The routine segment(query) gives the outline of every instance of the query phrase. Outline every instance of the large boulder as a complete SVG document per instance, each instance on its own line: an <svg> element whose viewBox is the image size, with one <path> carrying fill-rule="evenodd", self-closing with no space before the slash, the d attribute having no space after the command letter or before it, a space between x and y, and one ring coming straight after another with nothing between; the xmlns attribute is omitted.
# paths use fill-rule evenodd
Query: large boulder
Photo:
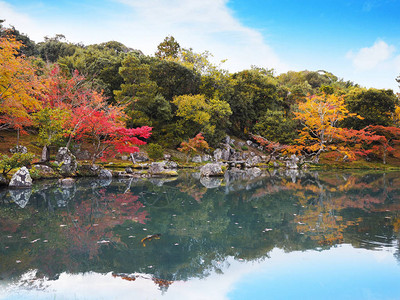
<svg viewBox="0 0 400 300"><path fill-rule="evenodd" d="M218 162L219 161L221 160L222 156L222 150L219 148L218 148L214 151L213 155L214 157L214 161Z"/></svg>
<svg viewBox="0 0 400 300"><path fill-rule="evenodd" d="M220 164L216 163L209 163L200 168L200 172L201 176L209 177L212 176L223 176L224 174Z"/></svg>
<svg viewBox="0 0 400 300"><path fill-rule="evenodd" d="M100 169L100 167L99 166L94 164L95 165L79 165L77 169L77 173L78 175L83 177L98 176Z"/></svg>
<svg viewBox="0 0 400 300"><path fill-rule="evenodd" d="M204 155L203 155L201 159L202 159L203 163L204 162L212 161L212 159L211 155L206 154Z"/></svg>
<svg viewBox="0 0 400 300"><path fill-rule="evenodd" d="M12 177L9 186L12 187L16 187L20 188L31 187L32 185L32 179L30 175L29 170L25 167L21 167Z"/></svg>
<svg viewBox="0 0 400 300"><path fill-rule="evenodd" d="M36 179L37 178L56 178L60 176L55 170L50 167L46 165L35 165L30 171L32 177Z"/></svg>
<svg viewBox="0 0 400 300"><path fill-rule="evenodd" d="M202 161L202 159L200 155L197 155L193 157L191 161L195 163L201 163Z"/></svg>
<svg viewBox="0 0 400 300"><path fill-rule="evenodd" d="M99 173L98 177L104 179L108 179L112 178L112 174L111 171L110 171L106 169L101 169Z"/></svg>
<svg viewBox="0 0 400 300"><path fill-rule="evenodd" d="M286 168L289 169L298 169L299 158L294 154L292 155L291 155L290 159L286 161Z"/></svg>
<svg viewBox="0 0 400 300"><path fill-rule="evenodd" d="M148 171L149 174L155 176L163 176L167 177L172 176L178 176L178 175L177 171L169 169L166 169L166 162L154 162L150 164Z"/></svg>
<svg viewBox="0 0 400 300"><path fill-rule="evenodd" d="M76 157L73 155L69 149L65 147L60 147L56 156L56 161L60 167L60 173L64 176L71 176L76 175L77 168L77 164Z"/></svg>
<svg viewBox="0 0 400 300"><path fill-rule="evenodd" d="M131 153L130 155L133 162L133 163L140 162L144 162L149 161L149 159L148 155L144 152L133 152L135 153Z"/></svg>

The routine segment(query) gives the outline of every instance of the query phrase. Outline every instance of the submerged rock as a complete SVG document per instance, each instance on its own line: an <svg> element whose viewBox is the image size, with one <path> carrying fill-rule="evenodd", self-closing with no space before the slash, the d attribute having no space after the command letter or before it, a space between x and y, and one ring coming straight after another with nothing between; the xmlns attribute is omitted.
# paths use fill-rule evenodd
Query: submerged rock
<svg viewBox="0 0 400 300"><path fill-rule="evenodd" d="M22 188L27 187L31 187L32 185L32 179L30 175L29 170L25 167L21 167L12 177L9 186L12 187L20 187Z"/></svg>

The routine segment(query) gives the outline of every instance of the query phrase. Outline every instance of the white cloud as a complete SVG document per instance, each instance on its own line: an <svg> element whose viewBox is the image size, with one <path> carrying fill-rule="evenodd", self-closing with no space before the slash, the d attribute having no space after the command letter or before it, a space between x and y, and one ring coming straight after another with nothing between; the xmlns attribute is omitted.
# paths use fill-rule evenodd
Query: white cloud
<svg viewBox="0 0 400 300"><path fill-rule="evenodd" d="M153 54L156 50L157 45L168 35L173 35L183 47L192 47L197 53L207 50L214 54L215 63L226 58L228 60L223 66L231 71L237 71L248 68L252 65L269 68L274 68L280 72L289 70L288 68L268 44L259 31L245 26L235 17L233 12L227 6L227 0L113 0L116 11L102 11L102 24L99 24L99 19L94 14L78 20L74 19L73 12L65 11L63 16L55 20L54 15L50 21L46 16L43 8L35 10L35 15L18 13L16 8L0 0L0 19L4 11L8 21L21 31L26 33L36 41L42 40L44 36L52 36L58 33L63 33L71 42L81 42L85 44L96 43L112 40L120 41L130 47L141 50L146 54ZM97 12L101 7L100 3L93 11ZM71 13L71 19L67 18Z"/></svg>
<svg viewBox="0 0 400 300"><path fill-rule="evenodd" d="M264 40L261 33L240 23L234 16L233 12L228 8L226 0L172 0L168 1L160 0L116 0L119 2L129 6L134 14L134 20L125 21L117 27L122 28L138 28L135 32L136 37L140 37L142 42L146 41L147 47L143 50L149 53L154 53L156 45L167 35L172 34L183 47L191 47L196 51L209 50L219 60L228 59L226 65L232 71L248 68L253 64L269 68L276 68L279 72L287 69L286 65L280 60L278 56Z"/></svg>
<svg viewBox="0 0 400 300"><path fill-rule="evenodd" d="M377 40L373 46L360 49L356 54L351 51L347 53L346 57L352 60L354 67L360 70L371 70L378 67L382 66L382 63L387 62L392 56L395 51L395 47L386 43L381 40Z"/></svg>

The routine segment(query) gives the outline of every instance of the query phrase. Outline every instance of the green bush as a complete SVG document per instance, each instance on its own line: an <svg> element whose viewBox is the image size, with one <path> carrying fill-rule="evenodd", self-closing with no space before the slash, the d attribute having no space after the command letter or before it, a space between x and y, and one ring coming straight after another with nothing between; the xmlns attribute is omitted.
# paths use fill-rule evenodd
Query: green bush
<svg viewBox="0 0 400 300"><path fill-rule="evenodd" d="M9 156L4 154L0 156L0 170L2 170L2 173L5 177L12 169L16 168L19 168L25 166L30 165L34 157L34 154L30 153L15 153L11 156Z"/></svg>
<svg viewBox="0 0 400 300"><path fill-rule="evenodd" d="M240 148L244 151L247 151L248 149L249 148L245 145L244 145Z"/></svg>
<svg viewBox="0 0 400 300"><path fill-rule="evenodd" d="M164 151L161 145L154 143L150 143L147 148L147 152L150 159L154 160L158 160L163 158Z"/></svg>

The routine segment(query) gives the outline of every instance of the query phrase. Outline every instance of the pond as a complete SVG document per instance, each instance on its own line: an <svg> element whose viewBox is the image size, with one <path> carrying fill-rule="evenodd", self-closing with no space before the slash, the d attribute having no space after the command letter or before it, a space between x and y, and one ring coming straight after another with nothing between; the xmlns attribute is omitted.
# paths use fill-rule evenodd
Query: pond
<svg viewBox="0 0 400 300"><path fill-rule="evenodd" d="M26 190L0 190L0 299L267 299L399 299L400 291L400 173L314 172L304 173L281 171L250 179L244 174L234 173L221 178L200 178L197 173L182 173L175 179L122 179L106 180L82 178L70 187L62 187L55 181L43 181Z"/></svg>

